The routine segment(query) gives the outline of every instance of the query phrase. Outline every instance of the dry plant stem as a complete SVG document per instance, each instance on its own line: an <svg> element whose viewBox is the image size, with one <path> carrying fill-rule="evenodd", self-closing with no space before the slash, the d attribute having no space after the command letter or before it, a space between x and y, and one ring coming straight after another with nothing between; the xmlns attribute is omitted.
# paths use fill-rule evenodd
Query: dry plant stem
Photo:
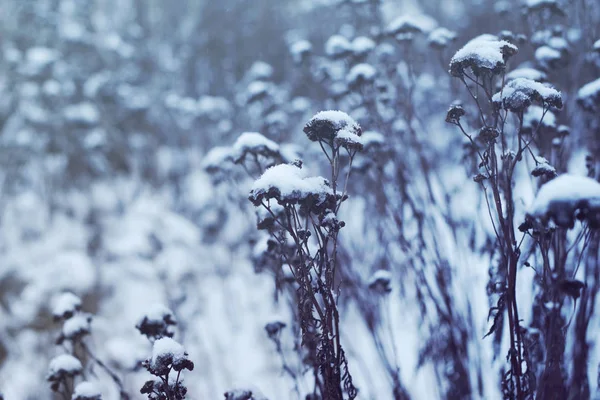
<svg viewBox="0 0 600 400"><path fill-rule="evenodd" d="M89 348L86 343L82 342L81 343L82 348L87 355L108 374L115 383L119 390L121 400L129 400L129 395L125 391L122 383L119 377L103 362L94 355Z"/></svg>

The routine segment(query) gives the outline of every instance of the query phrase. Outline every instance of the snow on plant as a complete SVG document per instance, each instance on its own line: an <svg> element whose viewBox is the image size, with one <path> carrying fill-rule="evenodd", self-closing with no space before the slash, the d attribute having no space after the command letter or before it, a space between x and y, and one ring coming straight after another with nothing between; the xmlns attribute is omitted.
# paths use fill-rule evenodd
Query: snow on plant
<svg viewBox="0 0 600 400"><path fill-rule="evenodd" d="M168 337L163 337L156 340L153 344L152 357L143 363L144 368L156 378L148 380L143 386L140 392L147 395L149 400L181 400L186 399L187 389L183 382L181 374L184 370L192 371L194 368L194 363L188 359L188 356L181 344Z"/></svg>
<svg viewBox="0 0 600 400"><path fill-rule="evenodd" d="M509 42L498 40L496 36L486 34L476 37L470 41L451 58L450 65L450 74L464 81L464 76L473 81L476 78L497 75L501 74L506 68L506 63L510 57L514 55L517 51L517 47ZM475 77L470 77L467 73L470 69Z"/></svg>
<svg viewBox="0 0 600 400"><path fill-rule="evenodd" d="M562 94L548 85L535 81L531 77L542 78L536 70L518 70L506 76L506 60L517 51L515 46L486 35L470 42L454 56L450 64L452 75L460 78L467 88L476 108L477 117L474 121L480 125L477 136L460 120L466 113L462 106L453 106L448 111L446 121L457 126L468 140L477 159L477 174L473 179L481 186L491 220L500 256L497 280L498 303L490 311L493 322L488 334L500 335L505 312L508 316L509 351L507 357L510 366L503 375L502 388L505 397L520 399L533 397L544 398L551 395L566 396L565 378L561 363L565 349L565 322L560 311L565 294L577 299L582 283L567 276L577 269L570 263L573 259L562 249L576 247L589 240L590 234L586 229L570 245L565 230L548 229L546 222L552 219L558 227L572 228L575 215L584 220L590 219L592 228L597 219L595 208L589 206L596 200L580 197L590 192L581 190L583 178L572 178L562 175L557 178L557 170L543 156L535 156L533 150L541 128L550 127L557 130L556 117L550 110L563 108ZM539 274L537 280L540 290L535 299L536 304L558 304L532 320L528 327L522 325L516 293L518 271L524 247L530 247L528 255L539 254L542 261L533 265L527 260L523 263L532 267ZM518 224L516 204L519 195L515 186L517 165L529 154L535 165L531 175L551 181L542 186L525 222L519 225L520 235L516 228ZM537 368L532 357L540 352L546 356L543 368ZM500 81L500 89L492 95L495 79ZM466 66L471 67L475 78L465 74ZM591 179L585 185L593 191L594 186ZM470 87L465 80L465 75L475 88ZM533 336L538 331L541 335L538 341ZM535 221L545 226L536 229ZM565 196L553 197L560 192Z"/></svg>
<svg viewBox="0 0 600 400"><path fill-rule="evenodd" d="M172 338L174 334L173 329L177 323L171 310L161 304L156 304L150 307L136 327L152 344L152 357L142 362L142 366L155 377L145 382L139 393L147 395L149 400L182 400L186 398L187 388L184 384L181 373L185 370L193 371L194 363L188 359L188 355L183 346Z"/></svg>
<svg viewBox="0 0 600 400"><path fill-rule="evenodd" d="M88 381L85 381L80 383L75 387L73 395L71 400L101 400L102 396L99 388L97 383Z"/></svg>
<svg viewBox="0 0 600 400"><path fill-rule="evenodd" d="M171 310L160 304L154 304L135 327L141 332L140 333L152 341L164 337L174 337L174 328L177 324L176 319Z"/></svg>
<svg viewBox="0 0 600 400"><path fill-rule="evenodd" d="M573 228L576 219L587 222L591 228L600 229L600 183L592 178L581 176L575 176L567 174L563 174L542 186L530 208L528 213L530 217L546 225L551 219L558 227Z"/></svg>
<svg viewBox="0 0 600 400"><path fill-rule="evenodd" d="M71 292L64 292L57 296L53 302L52 312L55 321L63 323L61 333L55 343L62 346L68 352L55 357L50 363L47 379L51 384L51 389L66 399L81 400L99 400L102 396L94 384L83 381L75 385L76 377L84 375L86 370L91 369L94 364L108 374L118 388L121 400L128 400L129 396L125 391L121 380L104 362L98 359L86 342L86 337L91 334L91 328L92 316L83 312L81 308L82 304L81 299Z"/></svg>
<svg viewBox="0 0 600 400"><path fill-rule="evenodd" d="M357 394L350 375L346 358L341 342L337 302L339 282L337 253L338 233L345 223L337 218L340 207L347 197L346 188L353 160L356 154L362 147L360 126L348 115L340 111L322 111L309 120L304 129L309 140L318 143L330 166L330 180L320 177L307 177L300 162L293 165L282 164L269 168L253 184L249 199L257 207L262 207L270 214L280 230L271 232L272 237L284 248L287 238L292 238L295 249L293 258L283 251L280 255L288 265L297 285L297 304L303 343L316 343L314 358L315 385L324 398L342 400L344 391L350 398L355 398ZM345 161L347 170L342 189L340 179Z"/></svg>

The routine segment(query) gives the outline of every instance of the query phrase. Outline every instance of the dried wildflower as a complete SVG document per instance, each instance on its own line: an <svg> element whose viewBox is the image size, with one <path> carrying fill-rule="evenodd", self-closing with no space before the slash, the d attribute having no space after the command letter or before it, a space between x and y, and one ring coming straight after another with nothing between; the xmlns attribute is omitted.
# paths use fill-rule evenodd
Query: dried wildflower
<svg viewBox="0 0 600 400"><path fill-rule="evenodd" d="M461 78L470 67L475 76L486 74L498 75L505 69L508 58L515 54L518 50L516 46L506 41L502 41L492 35L482 35L471 40L460 50L452 57L450 64L450 75Z"/></svg>
<svg viewBox="0 0 600 400"><path fill-rule="evenodd" d="M481 174L477 174L477 175L473 177L473 181L477 183L480 183L487 179L490 179L485 175Z"/></svg>
<svg viewBox="0 0 600 400"><path fill-rule="evenodd" d="M440 27L435 29L429 34L428 41L429 45L434 48L439 50L444 49L452 42L457 38L456 32Z"/></svg>
<svg viewBox="0 0 600 400"><path fill-rule="evenodd" d="M286 327L286 325L284 322L277 320L278 321L271 322L265 325L265 331L266 331L269 338L273 338L277 336L278 336L282 329Z"/></svg>
<svg viewBox="0 0 600 400"><path fill-rule="evenodd" d="M565 294L571 297L575 300L579 298L581 294L582 289L586 287L585 283L575 279L563 279L558 284L559 289Z"/></svg>
<svg viewBox="0 0 600 400"><path fill-rule="evenodd" d="M556 169L543 157L536 157L536 167L532 171L532 176L537 177L544 176L549 179L555 178L557 175Z"/></svg>
<svg viewBox="0 0 600 400"><path fill-rule="evenodd" d="M70 292L66 292L61 294L55 299L54 304L52 309L52 313L55 320L59 320L63 319L66 320L72 317L77 311L81 310L81 299L77 296Z"/></svg>
<svg viewBox="0 0 600 400"><path fill-rule="evenodd" d="M447 115L445 121L448 123L454 124L458 125L460 121L460 118L465 115L465 111L463 107L459 105L452 105L448 110Z"/></svg>
<svg viewBox="0 0 600 400"><path fill-rule="evenodd" d="M518 78L508 82L505 86L502 91L495 94L492 99L495 105L499 108L503 108L515 112L524 112L526 108L534 102L538 102L545 106L558 108L562 108L562 100L561 93L553 88L544 85L544 84L524 78Z"/></svg>
<svg viewBox="0 0 600 400"><path fill-rule="evenodd" d="M83 367L80 361L72 355L66 354L62 354L52 359L50 363L47 379L51 384L51 389L54 391L58 391L61 384L66 384L66 379L74 377L82 373Z"/></svg>
<svg viewBox="0 0 600 400"><path fill-rule="evenodd" d="M389 270L379 269L369 278L368 285L369 288L374 291L381 294L386 294L392 291L391 284L391 278L392 280L391 274Z"/></svg>
<svg viewBox="0 0 600 400"><path fill-rule="evenodd" d="M490 127L482 127L479 132L478 137L481 141L487 145L493 143L495 140L500 134L500 133L497 129Z"/></svg>
<svg viewBox="0 0 600 400"><path fill-rule="evenodd" d="M347 114L341 111L329 110L331 111L323 111L318 113L309 120L303 130L304 132L311 141L324 141L329 143L333 141L338 132L345 129L360 136L361 129L357 122Z"/></svg>
<svg viewBox="0 0 600 400"><path fill-rule="evenodd" d="M92 382L85 381L78 384L75 388L72 398L72 400L101 400L102 396L97 384Z"/></svg>
<svg viewBox="0 0 600 400"><path fill-rule="evenodd" d="M136 326L137 329L150 340L155 340L164 337L173 337L174 333L173 328L176 326L177 322L171 310L164 306L159 304L156 304L151 307Z"/></svg>
<svg viewBox="0 0 600 400"><path fill-rule="evenodd" d="M82 314L77 314L64 322L61 334L57 340L57 344L62 344L66 340L73 342L79 341L86 335L90 334L92 317L90 315Z"/></svg>

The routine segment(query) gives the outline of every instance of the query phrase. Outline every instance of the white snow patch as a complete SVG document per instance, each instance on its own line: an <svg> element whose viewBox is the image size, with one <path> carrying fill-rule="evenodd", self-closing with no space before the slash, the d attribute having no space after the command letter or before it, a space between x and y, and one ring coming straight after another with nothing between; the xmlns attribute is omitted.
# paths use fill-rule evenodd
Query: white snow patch
<svg viewBox="0 0 600 400"><path fill-rule="evenodd" d="M81 307L81 299L77 296L70 292L66 292L61 294L55 298L53 307L52 312L55 317L62 317L66 313L73 313Z"/></svg>
<svg viewBox="0 0 600 400"><path fill-rule="evenodd" d="M563 174L548 182L542 186L529 209L529 214L535 217L541 217L547 213L552 203L557 202L577 202L583 200L588 200L600 206L600 183L592 178L567 174Z"/></svg>

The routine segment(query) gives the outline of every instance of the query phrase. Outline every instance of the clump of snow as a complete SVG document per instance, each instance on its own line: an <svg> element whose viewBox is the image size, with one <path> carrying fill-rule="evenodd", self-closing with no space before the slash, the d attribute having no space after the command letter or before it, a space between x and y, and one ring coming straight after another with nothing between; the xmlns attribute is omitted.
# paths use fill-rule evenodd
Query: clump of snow
<svg viewBox="0 0 600 400"><path fill-rule="evenodd" d="M263 200L267 200L273 198L281 202L288 202L295 203L309 197L314 197L320 204L329 196L333 194L328 182L324 177L305 177L303 170L294 165L284 164L280 164L267 169L260 178L255 181L252 187L249 198L256 206L260 205Z"/></svg>
<svg viewBox="0 0 600 400"><path fill-rule="evenodd" d="M99 387L98 383L88 381L84 381L76 385L74 392L72 396L72 400L100 400L102 394Z"/></svg>
<svg viewBox="0 0 600 400"><path fill-rule="evenodd" d="M583 213L584 217L588 216L591 222L600 223L600 183L592 178L567 174L563 174L548 182L541 187L532 204L529 209L528 215L545 223L550 219L554 221L558 226L567 227L571 227L573 224L574 213L578 210Z"/></svg>
<svg viewBox="0 0 600 400"><path fill-rule="evenodd" d="M593 44L592 49L595 51L600 52L600 39L598 40Z"/></svg>
<svg viewBox="0 0 600 400"><path fill-rule="evenodd" d="M261 61L257 61L252 64L248 72L249 78L253 80L268 80L272 78L274 71L273 67L269 64L265 62Z"/></svg>
<svg viewBox="0 0 600 400"><path fill-rule="evenodd" d="M312 52L312 45L309 41L305 40L299 40L290 45L290 52L295 62L300 63L306 56Z"/></svg>
<svg viewBox="0 0 600 400"><path fill-rule="evenodd" d="M557 61L561 59L562 55L560 51L556 49L549 46L542 46L535 50L535 57L537 61L546 66L550 66L557 62Z"/></svg>
<svg viewBox="0 0 600 400"><path fill-rule="evenodd" d="M343 129L339 131L334 139L334 143L340 146L349 150L362 150L364 146L364 142L361 136L357 135L355 131L347 129Z"/></svg>
<svg viewBox="0 0 600 400"><path fill-rule="evenodd" d="M401 15L392 20L388 25L386 30L389 34L394 35L397 39L402 40L411 39L414 34L429 32L434 29L437 24L431 17L424 15Z"/></svg>
<svg viewBox="0 0 600 400"><path fill-rule="evenodd" d="M580 88L577 94L577 101L580 106L588 111L592 111L600 109L600 78L586 84Z"/></svg>
<svg viewBox="0 0 600 400"><path fill-rule="evenodd" d="M250 83L247 88L247 102L251 102L255 100L259 99L267 95L269 91L269 85L263 81L257 80Z"/></svg>
<svg viewBox="0 0 600 400"><path fill-rule="evenodd" d="M70 340L76 340L80 338L85 335L90 333L90 326L91 318L90 316L78 314L69 319L64 322L62 330L62 338Z"/></svg>
<svg viewBox="0 0 600 400"><path fill-rule="evenodd" d="M73 356L69 354L63 354L53 358L49 365L48 379L51 380L61 379L65 376L74 376L80 373L83 368L81 363L78 359Z"/></svg>
<svg viewBox="0 0 600 400"><path fill-rule="evenodd" d="M385 140L384 136L380 133L375 131L366 131L361 135L362 142L365 148L368 148L372 146L380 145L384 144Z"/></svg>
<svg viewBox="0 0 600 400"><path fill-rule="evenodd" d="M470 41L451 58L450 65L450 72L452 76L459 77L463 76L466 69L471 68L475 75L479 75L483 73L500 74L505 68L507 59L518 51L517 47L506 41L498 40L496 36L486 34L476 37Z"/></svg>
<svg viewBox="0 0 600 400"><path fill-rule="evenodd" d="M279 145L258 132L243 132L238 138L234 144L231 154L235 162L237 163L243 160L248 153L253 154L267 156L275 156L279 155Z"/></svg>
<svg viewBox="0 0 600 400"><path fill-rule="evenodd" d="M536 101L541 103L545 106L549 106L557 108L562 108L562 100L561 93L555 89L538 82L523 78L518 78L508 82L502 90L494 95L492 99L496 106L512 111L517 112L524 111L532 102Z"/></svg>
<svg viewBox="0 0 600 400"><path fill-rule="evenodd" d="M202 161L202 165L205 170L209 172L213 172L220 169L226 168L227 164L233 161L232 153L230 148L226 146L216 146L211 149L204 157Z"/></svg>
<svg viewBox="0 0 600 400"><path fill-rule="evenodd" d="M52 312L53 316L57 319L62 318L69 318L75 314L75 312L81 309L81 299L77 296L70 292L66 292L61 294L55 299L53 303Z"/></svg>
<svg viewBox="0 0 600 400"><path fill-rule="evenodd" d="M349 72L346 79L348 83L352 85L359 84L365 82L373 82L376 76L377 72L375 68L371 65L367 63L361 63L352 67Z"/></svg>
<svg viewBox="0 0 600 400"><path fill-rule="evenodd" d="M364 55L368 53L374 49L376 45L374 41L368 37L362 36L358 36L352 41L351 46L353 51L355 55L360 55L358 56Z"/></svg>
<svg viewBox="0 0 600 400"><path fill-rule="evenodd" d="M183 346L174 340L168 337L164 337L159 339L154 342L151 361L151 365L153 368L158 367L157 363L160 363L162 359L168 358L173 360L172 362L182 359L186 359L186 353Z"/></svg>
<svg viewBox="0 0 600 400"><path fill-rule="evenodd" d="M368 281L368 287L371 289L381 293L387 293L391 291L391 286L392 276L390 270L380 269L371 275Z"/></svg>
<svg viewBox="0 0 600 400"><path fill-rule="evenodd" d="M361 131L360 125L351 117L347 113L337 110L330 110L326 111L322 111L313 116L305 126L304 131L309 139L309 140L314 141L323 140L328 141L332 141L340 130L347 129L356 132L358 135Z"/></svg>
<svg viewBox="0 0 600 400"><path fill-rule="evenodd" d="M73 123L77 123L85 125L92 125L96 124L99 120L100 116L99 112L95 105L89 102L84 102L72 105L65 107L63 114L64 114L65 119Z"/></svg>
<svg viewBox="0 0 600 400"><path fill-rule="evenodd" d="M506 76L506 80L511 80L519 78L524 78L540 82L544 82L547 81L547 76L545 73L534 68L524 67L520 67L509 72Z"/></svg>
<svg viewBox="0 0 600 400"><path fill-rule="evenodd" d="M43 47L32 47L27 50L25 54L25 58L27 63L40 69L52 63L58 59L58 53L54 50L49 48Z"/></svg>
<svg viewBox="0 0 600 400"><path fill-rule="evenodd" d="M155 303L149 307L149 308L142 318L140 318L136 327L140 332L142 334L146 336L150 339L158 339L162 337L172 337L174 334L173 328L177 323L176 319L172 311L162 304Z"/></svg>
<svg viewBox="0 0 600 400"><path fill-rule="evenodd" d="M344 56L352 51L352 44L344 36L338 35L333 35L326 41L325 46L325 51L327 55L335 58Z"/></svg>
<svg viewBox="0 0 600 400"><path fill-rule="evenodd" d="M540 156L536 156L536 167L532 171L532 175L536 177L545 176L549 178L553 178L557 176L556 169L550 164L548 160Z"/></svg>
<svg viewBox="0 0 600 400"><path fill-rule="evenodd" d="M448 28L440 27L435 29L429 34L428 39L429 45L435 48L443 49L447 47L451 42L455 40L457 36L456 32L448 30Z"/></svg>

